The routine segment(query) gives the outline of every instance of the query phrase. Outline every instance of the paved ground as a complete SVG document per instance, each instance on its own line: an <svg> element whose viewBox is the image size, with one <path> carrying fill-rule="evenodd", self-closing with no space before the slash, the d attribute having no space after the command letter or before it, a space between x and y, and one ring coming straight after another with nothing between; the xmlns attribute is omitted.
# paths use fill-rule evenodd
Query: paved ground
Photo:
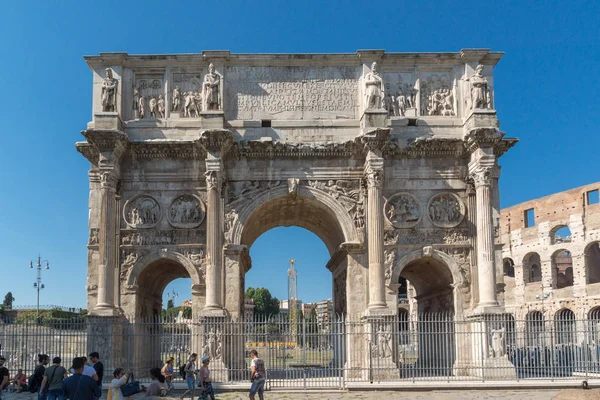
<svg viewBox="0 0 600 400"><path fill-rule="evenodd" d="M577 389L571 389L563 390L558 389L554 390L473 390L469 391L461 390L444 391L440 390L428 391L374 391L352 392L265 392L265 400L341 400L345 399L360 400L398 399L431 400L505 400L509 399L542 400L583 400L600 399L600 389L585 390ZM247 393L235 392L217 393L216 400L229 400L248 399ZM1 400L37 400L37 396L33 396L28 393L17 394L13 393L9 394L4 393ZM177 394L171 398L178 400Z"/></svg>

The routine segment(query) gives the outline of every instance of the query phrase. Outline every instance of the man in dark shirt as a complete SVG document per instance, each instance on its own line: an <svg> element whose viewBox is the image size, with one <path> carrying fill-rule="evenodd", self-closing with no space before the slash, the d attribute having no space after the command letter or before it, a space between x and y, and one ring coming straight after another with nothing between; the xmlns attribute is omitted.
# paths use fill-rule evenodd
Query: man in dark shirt
<svg viewBox="0 0 600 400"><path fill-rule="evenodd" d="M89 400L95 398L99 398L101 395L101 391L96 381L88 376L82 375L84 367L84 361L80 358L75 358L73 361L73 367L74 375L64 380L63 385L64 393L65 397L71 400Z"/></svg>
<svg viewBox="0 0 600 400"><path fill-rule="evenodd" d="M0 356L0 397L3 390L8 386L9 382L9 373L8 369L4 366L6 361L4 357Z"/></svg>
<svg viewBox="0 0 600 400"><path fill-rule="evenodd" d="M103 374L104 368L103 364L100 360L99 353L97 352L93 352L89 354L89 355L92 366L95 370L98 378L97 383L100 388L101 388L103 379Z"/></svg>

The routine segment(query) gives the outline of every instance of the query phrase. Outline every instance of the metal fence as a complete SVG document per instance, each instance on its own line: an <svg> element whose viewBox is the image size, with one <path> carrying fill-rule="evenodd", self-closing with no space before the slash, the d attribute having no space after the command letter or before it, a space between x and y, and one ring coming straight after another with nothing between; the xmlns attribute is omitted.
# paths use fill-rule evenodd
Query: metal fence
<svg viewBox="0 0 600 400"><path fill-rule="evenodd" d="M343 388L350 382L377 383L381 382L525 380L534 379L579 379L600 376L600 319L576 320L573 313L561 312L549 321L539 312L532 312L523 320L515 320L512 315L506 314L483 318L459 319L447 314L429 314L350 318L341 316L330 318L328 325L319 325L313 320L290 321L284 317L264 318L251 321L207 317L197 322L154 321L132 322L125 318L110 320L88 317L59 320L25 321L6 321L0 325L0 354L6 358L11 375L21 368L28 376L35 369L38 354L62 357L64 366L70 366L71 358L100 351L109 380L113 367L132 368L143 381L151 367L161 367L167 358L174 357L176 370L185 363L191 352L211 356L211 376L215 382L248 382L250 375L250 350L255 348L265 361L268 375L267 388Z"/></svg>

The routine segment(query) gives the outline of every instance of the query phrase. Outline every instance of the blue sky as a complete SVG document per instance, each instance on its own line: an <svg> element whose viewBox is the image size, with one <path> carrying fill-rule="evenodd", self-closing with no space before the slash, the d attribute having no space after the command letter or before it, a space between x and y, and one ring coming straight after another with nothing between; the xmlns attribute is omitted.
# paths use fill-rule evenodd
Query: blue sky
<svg viewBox="0 0 600 400"><path fill-rule="evenodd" d="M503 132L522 141L502 159L501 198L503 207L598 180L600 68L600 1L562 1L380 1L376 2L324 1L221 1L217 2L113 1L92 2L77 0L47 1L4 0L0 14L1 94L0 199L0 296L12 289L17 304L35 304L34 271L28 270L29 261L40 254L51 262L51 271L44 271L43 304L85 306L88 164L73 148L91 117L91 74L81 56L102 52L157 53L186 53L225 49L235 52L354 52L358 49L385 49L389 51L458 51L463 48L489 48L507 53L495 69L496 106ZM249 285L270 287L276 296L286 298L286 271L288 258L298 259L300 297L310 301L331 297L331 279L324 266L329 256L317 237L298 228L279 228L263 235L251 249L254 266L246 278ZM190 294L186 282L176 280L170 287L180 293L179 301Z"/></svg>

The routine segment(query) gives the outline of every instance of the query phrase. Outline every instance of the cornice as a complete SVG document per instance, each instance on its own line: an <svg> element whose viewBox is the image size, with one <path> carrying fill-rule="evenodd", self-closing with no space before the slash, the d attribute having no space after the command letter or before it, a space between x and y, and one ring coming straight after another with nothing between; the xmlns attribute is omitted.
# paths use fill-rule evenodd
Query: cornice
<svg viewBox="0 0 600 400"><path fill-rule="evenodd" d="M234 143L231 153L234 158L273 158L277 157L288 158L347 158L360 156L362 150L352 141L343 142L313 143L284 143L276 141L246 141Z"/></svg>
<svg viewBox="0 0 600 400"><path fill-rule="evenodd" d="M387 149L383 154L385 158L394 158L398 159L407 158L462 158L467 156L465 142L461 139L435 138L416 138L403 143L399 140L395 140L391 141Z"/></svg>
<svg viewBox="0 0 600 400"><path fill-rule="evenodd" d="M175 159L204 160L206 157L206 152L196 139L192 141L148 141L132 142L130 145L130 158L141 160L148 159Z"/></svg>
<svg viewBox="0 0 600 400"><path fill-rule="evenodd" d="M93 166L97 167L99 158L99 153L97 149L92 145L86 141L87 142L76 142L75 144L76 150L84 156Z"/></svg>
<svg viewBox="0 0 600 400"><path fill-rule="evenodd" d="M493 150L494 155L498 158L505 154L511 148L518 143L519 139L517 138L503 138L494 145Z"/></svg>

